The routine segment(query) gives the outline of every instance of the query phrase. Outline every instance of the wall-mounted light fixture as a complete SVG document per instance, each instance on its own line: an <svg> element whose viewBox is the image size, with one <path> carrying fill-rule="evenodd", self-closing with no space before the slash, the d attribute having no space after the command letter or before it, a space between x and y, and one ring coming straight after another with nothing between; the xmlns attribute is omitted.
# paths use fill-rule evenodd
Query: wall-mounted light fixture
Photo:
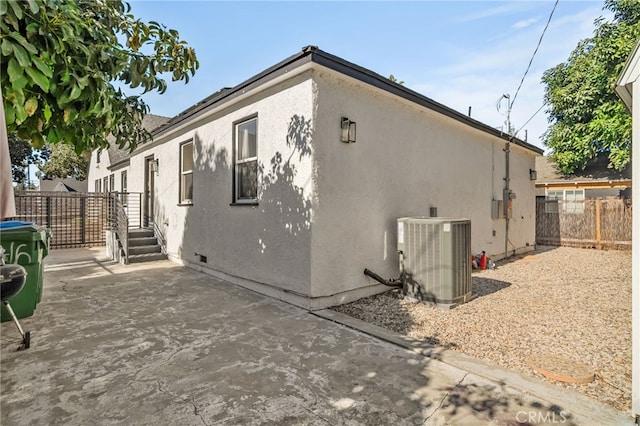
<svg viewBox="0 0 640 426"><path fill-rule="evenodd" d="M537 178L537 171L533 169L530 169L529 172L530 176L530 180L535 181Z"/></svg>
<svg viewBox="0 0 640 426"><path fill-rule="evenodd" d="M159 159L155 159L150 162L151 171L156 174L158 174L159 166Z"/></svg>
<svg viewBox="0 0 640 426"><path fill-rule="evenodd" d="M345 117L341 117L341 141L344 143L356 143L356 122L352 121Z"/></svg>

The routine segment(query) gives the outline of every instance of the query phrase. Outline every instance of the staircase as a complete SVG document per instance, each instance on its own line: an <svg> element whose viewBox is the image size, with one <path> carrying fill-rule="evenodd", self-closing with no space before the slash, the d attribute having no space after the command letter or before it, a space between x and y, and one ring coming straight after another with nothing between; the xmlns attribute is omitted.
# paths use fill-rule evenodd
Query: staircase
<svg viewBox="0 0 640 426"><path fill-rule="evenodd" d="M143 228L139 229L133 229L128 231L128 244L129 248L128 263L136 263L168 259L167 255L163 253L161 247L158 243L157 239L154 234L153 229L149 228Z"/></svg>

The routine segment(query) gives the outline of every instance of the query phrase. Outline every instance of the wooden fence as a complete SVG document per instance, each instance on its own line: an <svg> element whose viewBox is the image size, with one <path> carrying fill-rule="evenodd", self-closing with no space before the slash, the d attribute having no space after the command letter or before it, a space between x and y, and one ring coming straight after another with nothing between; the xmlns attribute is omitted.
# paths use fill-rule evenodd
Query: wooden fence
<svg viewBox="0 0 640 426"><path fill-rule="evenodd" d="M605 249L631 249L632 215L632 208L629 200L617 199L604 199L577 201L570 201L538 199L536 205L536 243L542 245L569 246L575 247Z"/></svg>

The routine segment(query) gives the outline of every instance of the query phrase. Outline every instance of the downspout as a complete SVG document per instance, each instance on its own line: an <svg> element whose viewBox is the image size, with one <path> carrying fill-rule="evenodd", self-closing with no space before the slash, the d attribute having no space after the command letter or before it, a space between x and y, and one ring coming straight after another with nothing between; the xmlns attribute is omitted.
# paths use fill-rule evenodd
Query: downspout
<svg viewBox="0 0 640 426"><path fill-rule="evenodd" d="M505 260L508 256L509 228L509 223L510 219L509 214L510 190L510 162L509 164L510 156L510 139L505 145L505 179L504 177L505 184L503 194L503 211L505 219L505 231L504 254Z"/></svg>

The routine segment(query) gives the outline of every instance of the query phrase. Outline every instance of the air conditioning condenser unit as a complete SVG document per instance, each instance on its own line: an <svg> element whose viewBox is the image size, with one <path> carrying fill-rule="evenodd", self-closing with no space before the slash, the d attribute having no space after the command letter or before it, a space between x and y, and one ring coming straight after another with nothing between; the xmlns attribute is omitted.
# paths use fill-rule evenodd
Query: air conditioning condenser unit
<svg viewBox="0 0 640 426"><path fill-rule="evenodd" d="M406 217L397 219L398 231L398 250L400 258L401 278L405 295L420 301L426 301L449 306L464 303L471 299L472 291L471 264L471 221L467 219L420 217Z"/></svg>

